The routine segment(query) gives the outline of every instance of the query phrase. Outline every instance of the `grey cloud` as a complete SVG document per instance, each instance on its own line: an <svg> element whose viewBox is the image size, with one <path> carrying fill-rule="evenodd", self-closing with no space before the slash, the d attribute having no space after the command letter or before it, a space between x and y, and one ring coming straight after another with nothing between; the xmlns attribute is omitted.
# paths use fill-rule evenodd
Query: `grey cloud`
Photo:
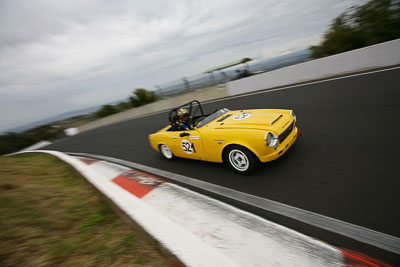
<svg viewBox="0 0 400 267"><path fill-rule="evenodd" d="M331 20L358 0L335 1L327 0L308 0L304 1L286 0L213 1L209 0L197 1L120 0L116 1L100 0L81 1L77 0L2 0L0 4L0 86L0 131L16 124L51 116L63 112L108 102L125 97L134 87L145 87L151 89L156 85L199 73L208 68L243 57L271 56L295 49L301 49L314 44L327 29Z"/></svg>

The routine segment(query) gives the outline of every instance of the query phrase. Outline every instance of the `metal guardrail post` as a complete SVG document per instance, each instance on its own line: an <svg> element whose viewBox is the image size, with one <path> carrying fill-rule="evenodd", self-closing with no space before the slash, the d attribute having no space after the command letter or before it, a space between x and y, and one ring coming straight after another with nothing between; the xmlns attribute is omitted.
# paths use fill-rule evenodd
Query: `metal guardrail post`
<svg viewBox="0 0 400 267"><path fill-rule="evenodd" d="M213 85L214 85L215 87L216 83L215 77L213 72L211 72L209 73L210 79L211 80Z"/></svg>
<svg viewBox="0 0 400 267"><path fill-rule="evenodd" d="M190 82L188 81L187 77L183 77L182 79L186 90L189 91L191 90Z"/></svg>
<svg viewBox="0 0 400 267"><path fill-rule="evenodd" d="M161 87L158 85L155 86L157 90L156 92L156 96L157 94L159 97L163 97L163 93Z"/></svg>

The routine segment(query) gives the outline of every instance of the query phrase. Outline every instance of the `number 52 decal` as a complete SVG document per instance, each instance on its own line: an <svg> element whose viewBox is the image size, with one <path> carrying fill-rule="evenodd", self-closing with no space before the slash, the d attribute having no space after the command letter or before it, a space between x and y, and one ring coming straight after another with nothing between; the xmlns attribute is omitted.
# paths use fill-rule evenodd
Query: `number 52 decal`
<svg viewBox="0 0 400 267"><path fill-rule="evenodd" d="M188 154L196 153L196 149L195 148L194 143L191 143L187 140L185 139L181 141L181 146L183 151Z"/></svg>

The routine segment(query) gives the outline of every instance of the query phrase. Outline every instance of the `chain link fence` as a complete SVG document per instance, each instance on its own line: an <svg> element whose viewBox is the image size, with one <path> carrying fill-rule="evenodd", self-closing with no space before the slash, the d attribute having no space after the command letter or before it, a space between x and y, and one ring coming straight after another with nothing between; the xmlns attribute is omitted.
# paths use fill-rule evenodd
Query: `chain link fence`
<svg viewBox="0 0 400 267"><path fill-rule="evenodd" d="M165 98L187 93L195 90L223 84L233 80L243 78L249 76L254 75L292 65L307 61L311 53L309 50L303 50L270 59L265 59L255 60L240 64L227 68L197 75L189 77L184 77L178 80L156 86L156 95L160 98Z"/></svg>

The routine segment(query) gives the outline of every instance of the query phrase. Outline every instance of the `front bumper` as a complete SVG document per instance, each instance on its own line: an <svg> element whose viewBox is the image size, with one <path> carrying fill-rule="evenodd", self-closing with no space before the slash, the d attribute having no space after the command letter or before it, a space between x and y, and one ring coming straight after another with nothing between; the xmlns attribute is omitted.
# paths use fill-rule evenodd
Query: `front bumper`
<svg viewBox="0 0 400 267"><path fill-rule="evenodd" d="M265 156L258 157L261 162L266 162L274 160L285 154L288 149L294 144L297 138L298 134L298 129L296 126L295 129L289 135L282 144L279 144L278 149L274 152Z"/></svg>

